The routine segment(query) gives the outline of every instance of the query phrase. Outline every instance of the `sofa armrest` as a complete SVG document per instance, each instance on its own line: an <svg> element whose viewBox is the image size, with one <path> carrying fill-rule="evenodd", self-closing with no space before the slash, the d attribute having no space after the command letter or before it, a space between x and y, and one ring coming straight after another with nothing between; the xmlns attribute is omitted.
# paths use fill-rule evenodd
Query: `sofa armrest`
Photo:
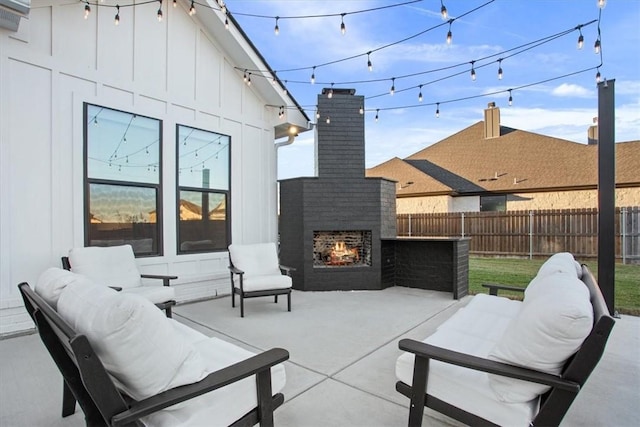
<svg viewBox="0 0 640 427"><path fill-rule="evenodd" d="M212 373L199 382L174 388L138 402L132 403L128 410L114 416L111 421L113 426L122 426L132 423L141 418L168 407L223 387L253 375L267 375L267 381L258 380L258 384L264 383L268 390L257 390L258 397L265 396L264 392L268 392L270 399L271 393L270 368L289 359L289 354L286 350L279 348L274 348Z"/></svg>
<svg viewBox="0 0 640 427"><path fill-rule="evenodd" d="M290 276L290 272L295 271L297 270L293 267L283 265L279 265L279 268L284 275Z"/></svg>
<svg viewBox="0 0 640 427"><path fill-rule="evenodd" d="M499 289L500 290L520 292L524 292L525 288L524 287L516 286L512 286L500 284L490 283L483 283L482 286L489 289L489 294L497 297Z"/></svg>
<svg viewBox="0 0 640 427"><path fill-rule="evenodd" d="M141 274L141 278L155 279L159 279L163 281L163 286L169 286L170 284L170 280L174 280L178 278L178 276L168 275L163 275L145 274Z"/></svg>
<svg viewBox="0 0 640 427"><path fill-rule="evenodd" d="M542 384L576 393L580 390L580 384L567 380L555 375L516 366L458 352L409 339L402 339L399 343L399 349L415 354L418 357L425 359L432 359L459 366L489 373L522 380Z"/></svg>

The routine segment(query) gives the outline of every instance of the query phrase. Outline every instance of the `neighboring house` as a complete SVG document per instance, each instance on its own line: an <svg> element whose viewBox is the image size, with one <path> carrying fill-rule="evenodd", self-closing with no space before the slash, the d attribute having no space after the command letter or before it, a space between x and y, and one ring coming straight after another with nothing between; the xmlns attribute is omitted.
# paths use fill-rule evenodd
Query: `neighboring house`
<svg viewBox="0 0 640 427"><path fill-rule="evenodd" d="M383 177L397 181L396 194L397 214L477 211L593 208L598 206L597 192L598 168L597 141L590 140L590 144L582 144L507 127L500 125L500 109L491 106L485 110L485 119L404 159L395 158L367 170L368 177ZM616 206L640 206L640 141L616 143ZM593 127L589 129L589 136L595 135Z"/></svg>
<svg viewBox="0 0 640 427"><path fill-rule="evenodd" d="M0 335L34 327L22 305L17 286L22 280L34 284L45 268L58 266L71 247L129 242L134 246L142 272L179 275L176 286L179 302L229 293L227 244L277 241L277 147L294 140L289 128L296 125L295 134L309 129L309 119L279 81L272 85L272 72L254 72L251 86L244 81L246 70L270 70L268 65L231 16L226 17L214 2L196 3L197 14L190 15L191 1L161 2L163 20L157 20L158 2L128 3L119 10L120 24L114 26L115 2L71 2L59 0L0 0ZM286 119L279 118L281 105L286 109ZM83 19L85 7L90 5L90 13Z"/></svg>

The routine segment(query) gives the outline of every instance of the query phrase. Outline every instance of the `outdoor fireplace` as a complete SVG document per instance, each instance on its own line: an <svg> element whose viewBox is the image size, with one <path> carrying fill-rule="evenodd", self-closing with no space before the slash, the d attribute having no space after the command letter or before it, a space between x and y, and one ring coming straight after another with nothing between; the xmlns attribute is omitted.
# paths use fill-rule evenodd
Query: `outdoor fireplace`
<svg viewBox="0 0 640 427"><path fill-rule="evenodd" d="M280 263L296 268L292 273L294 289L319 291L330 290L374 290L393 285L393 280L383 280L382 259L391 259L383 253L382 238L396 238L395 182L382 178L365 178L365 138L364 115L359 113L364 104L364 97L355 95L355 90L333 88L333 97L328 97L329 89L323 89L323 93L318 96L318 111L321 116L316 125L315 151L317 176L280 180Z"/></svg>
<svg viewBox="0 0 640 427"><path fill-rule="evenodd" d="M314 231L313 240L313 251L314 249L313 264L313 268L340 267L348 267L371 266L371 231Z"/></svg>

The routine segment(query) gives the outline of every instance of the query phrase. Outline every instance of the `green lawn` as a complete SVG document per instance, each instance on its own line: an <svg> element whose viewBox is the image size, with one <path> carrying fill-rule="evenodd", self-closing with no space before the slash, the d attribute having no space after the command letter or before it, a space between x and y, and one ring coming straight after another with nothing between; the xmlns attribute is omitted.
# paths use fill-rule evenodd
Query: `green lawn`
<svg viewBox="0 0 640 427"><path fill-rule="evenodd" d="M482 287L482 283L498 283L510 285L526 286L536 274L544 259L537 260L506 258L487 258L471 256L470 260L469 285L471 293L488 293L487 289ZM615 271L615 309L622 314L640 316L640 265L628 265L616 264ZM593 261L585 262L597 278L597 262ZM501 296L509 294L501 292Z"/></svg>

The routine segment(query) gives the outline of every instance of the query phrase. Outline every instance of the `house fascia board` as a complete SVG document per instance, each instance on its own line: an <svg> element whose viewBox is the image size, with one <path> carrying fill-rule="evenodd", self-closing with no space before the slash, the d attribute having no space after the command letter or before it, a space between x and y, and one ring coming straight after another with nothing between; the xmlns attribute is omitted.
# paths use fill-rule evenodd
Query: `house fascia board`
<svg viewBox="0 0 640 427"><path fill-rule="evenodd" d="M199 8L196 16L208 30L211 35L224 47L227 55L239 69L266 70L262 73L251 72L258 78L252 79L252 88L262 97L266 104L276 106L294 106L295 108L287 109L287 123L275 122L277 118L276 107L274 107L274 139L286 137L290 126L296 126L299 133L310 130L310 120L298 102L287 91L285 96L284 87L279 80L277 85L272 84L272 70L258 50L230 13L227 14L230 26L227 30L224 23L225 16L216 2L212 0L206 0L209 8Z"/></svg>

